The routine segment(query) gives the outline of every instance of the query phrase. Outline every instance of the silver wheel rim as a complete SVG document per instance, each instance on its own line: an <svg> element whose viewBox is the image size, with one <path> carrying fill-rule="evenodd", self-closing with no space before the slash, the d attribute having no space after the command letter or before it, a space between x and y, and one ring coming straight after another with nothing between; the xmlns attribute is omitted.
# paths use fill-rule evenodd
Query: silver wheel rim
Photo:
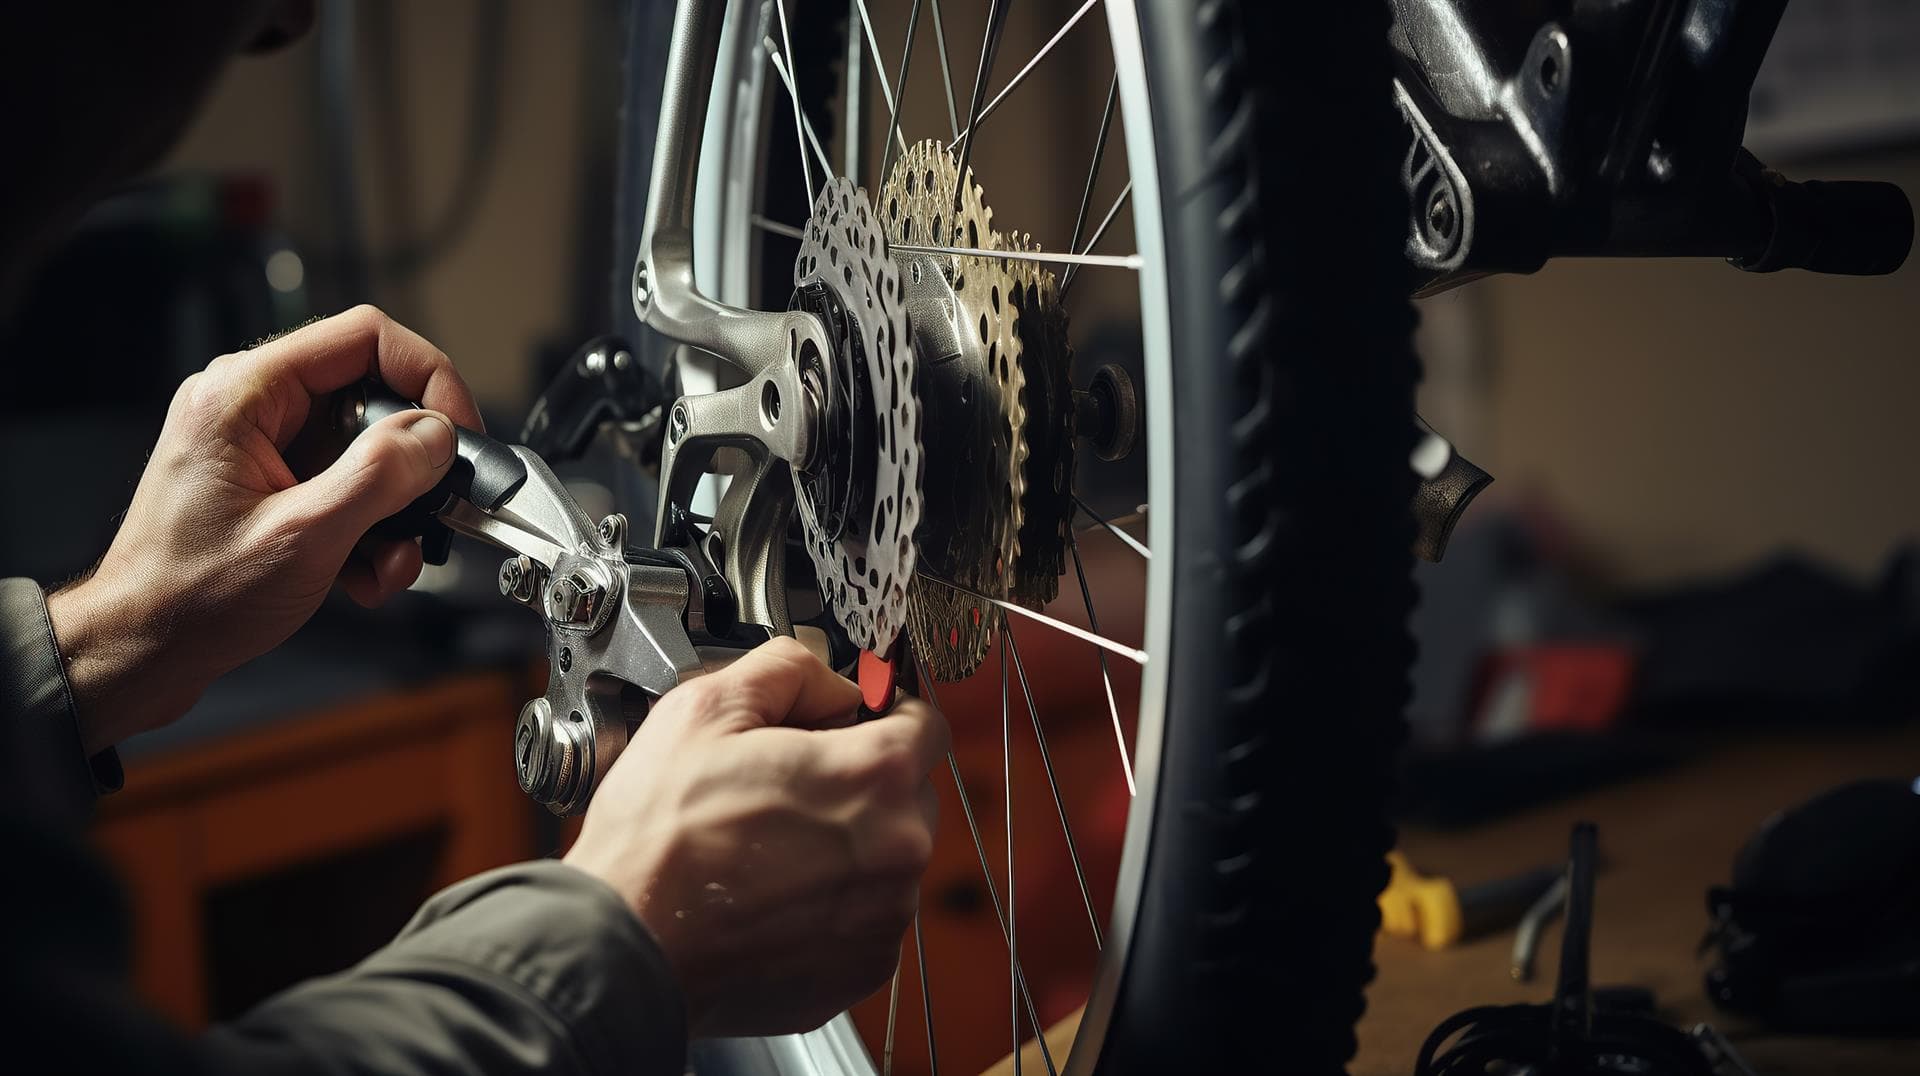
<svg viewBox="0 0 1920 1076"><path fill-rule="evenodd" d="M707 295L742 308L752 301L754 219L762 202L758 182L767 108L787 105L778 79L761 48L762 38L782 39L775 0L709 0L725 12L694 193L694 237L698 280ZM1097 972L1072 1047L1058 1071L1075 1076L1091 1074L1111 1020L1136 930L1139 901L1150 864L1150 838L1157 795L1171 659L1171 606L1176 552L1172 510L1149 511L1142 648L1149 657L1143 664L1132 756L1134 786ZM1103 2L1113 57L1132 195L1129 199L1137 252L1138 306L1145 385L1147 504L1173 506L1174 458L1170 309L1156 147L1137 11L1127 0ZM879 1072L849 1014L842 1014L815 1031L774 1037L709 1041L698 1047L699 1071L804 1076L874 1076ZM711 391L715 384L713 361L680 348L681 375L687 392ZM785 146L764 148L767 153L792 152ZM862 31L850 15L849 33Z"/></svg>

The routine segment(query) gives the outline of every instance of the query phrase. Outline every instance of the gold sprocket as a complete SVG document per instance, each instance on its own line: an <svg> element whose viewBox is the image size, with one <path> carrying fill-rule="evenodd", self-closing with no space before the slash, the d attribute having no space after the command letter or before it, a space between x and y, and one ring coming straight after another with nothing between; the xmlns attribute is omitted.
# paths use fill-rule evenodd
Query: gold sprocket
<svg viewBox="0 0 1920 1076"><path fill-rule="evenodd" d="M934 266L951 286L953 327L967 336L957 356L936 356L921 365L923 421L931 430L922 442L930 446L952 441L936 429L942 422L970 424L985 407L996 416L963 451L946 460L930 458L925 477L931 488L946 483L984 483L961 501L980 508L976 517L948 520L947 534L923 525L920 534L922 566L963 591L917 574L908 591L908 630L914 646L938 680L955 680L971 674L985 658L1000 620L1000 610L965 590L1004 600L1011 594L1019 550L1027 465L1025 382L1019 314L1013 298L1017 285L1004 258L941 254L925 257L920 264ZM970 171L962 182L957 161L938 141L928 140L909 147L896 163L881 190L879 208L890 244L1003 250L1001 238L992 230L992 213ZM973 391L983 399L965 399Z"/></svg>

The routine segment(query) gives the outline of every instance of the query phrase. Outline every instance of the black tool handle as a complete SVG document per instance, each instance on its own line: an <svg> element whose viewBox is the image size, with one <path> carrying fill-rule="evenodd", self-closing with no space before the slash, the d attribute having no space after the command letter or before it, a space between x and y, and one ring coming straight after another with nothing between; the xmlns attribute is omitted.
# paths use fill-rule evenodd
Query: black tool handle
<svg viewBox="0 0 1920 1076"><path fill-rule="evenodd" d="M437 517L455 498L467 501L485 511L496 511L528 479L525 465L509 446L474 430L456 426L456 457L447 472L435 486L402 511L376 525L371 533L390 538L420 537L425 563L445 564L452 535ZM420 407L378 382L367 381L341 395L339 426L350 439L386 417Z"/></svg>
<svg viewBox="0 0 1920 1076"><path fill-rule="evenodd" d="M1528 911L1565 873L1565 866L1551 865L1506 878L1460 887L1457 891L1462 917L1462 939L1470 939L1507 929L1522 919Z"/></svg>
<svg viewBox="0 0 1920 1076"><path fill-rule="evenodd" d="M1593 823L1582 821L1573 826L1567 874L1569 883L1559 968L1551 1019L1555 1049L1559 1050L1572 1041L1587 1041L1592 1035L1593 1004L1590 983L1590 951L1594 893L1594 872L1597 853L1597 829Z"/></svg>

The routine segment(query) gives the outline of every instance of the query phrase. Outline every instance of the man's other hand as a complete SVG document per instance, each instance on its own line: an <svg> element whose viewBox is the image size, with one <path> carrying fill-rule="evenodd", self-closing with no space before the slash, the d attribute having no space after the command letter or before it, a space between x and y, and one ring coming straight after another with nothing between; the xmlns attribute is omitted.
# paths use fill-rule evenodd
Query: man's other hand
<svg viewBox="0 0 1920 1076"><path fill-rule="evenodd" d="M917 909L919 881L931 854L938 801L928 771L949 750L949 729L939 713L919 699L903 697L888 715L851 725L860 697L858 688L823 665L796 641L782 637L761 646L727 669L679 685L657 703L600 787L566 861L606 881L630 904L660 943L681 982L692 1036L786 1033L812 1029L883 985L895 968L902 937Z"/></svg>
<svg viewBox="0 0 1920 1076"><path fill-rule="evenodd" d="M470 393L444 353L374 308L364 306L306 326L248 351L222 356L183 383L172 401L163 429L112 546L88 579L54 594L49 602L56 638L68 668L85 747L91 753L180 716L214 678L283 642L312 615L336 580L359 603L373 607L412 583L422 566L417 541L361 541L371 525L405 507L439 480L455 453L454 422L478 429L482 423ZM370 376L432 409L392 416L365 431L331 467L299 482L283 455L314 413L316 400Z"/></svg>

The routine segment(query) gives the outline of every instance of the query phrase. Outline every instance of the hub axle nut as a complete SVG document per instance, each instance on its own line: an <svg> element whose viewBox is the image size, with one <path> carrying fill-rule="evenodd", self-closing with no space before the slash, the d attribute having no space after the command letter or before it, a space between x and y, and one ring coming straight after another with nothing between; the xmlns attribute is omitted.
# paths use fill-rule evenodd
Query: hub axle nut
<svg viewBox="0 0 1920 1076"><path fill-rule="evenodd" d="M1078 429L1101 460L1111 462L1123 459L1131 453L1137 436L1139 409L1133 381L1122 366L1107 363L1097 370L1088 390L1074 393Z"/></svg>

